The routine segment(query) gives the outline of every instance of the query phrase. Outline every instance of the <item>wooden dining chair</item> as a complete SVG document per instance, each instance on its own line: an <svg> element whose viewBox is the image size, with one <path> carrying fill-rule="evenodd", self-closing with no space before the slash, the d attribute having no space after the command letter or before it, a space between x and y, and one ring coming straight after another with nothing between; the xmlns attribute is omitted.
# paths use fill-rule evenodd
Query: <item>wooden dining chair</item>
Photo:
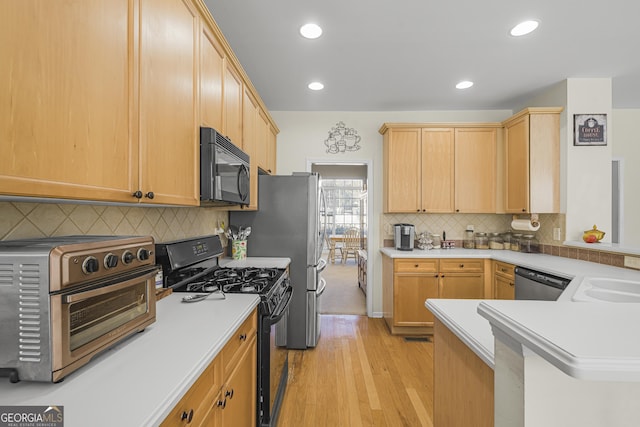
<svg viewBox="0 0 640 427"><path fill-rule="evenodd" d="M350 228L345 231L344 236L344 245L342 248L342 262L346 263L347 258L351 255L357 263L358 250L360 249L360 231L356 228Z"/></svg>
<svg viewBox="0 0 640 427"><path fill-rule="evenodd" d="M340 253L340 257L342 260L342 248L341 246L337 246L335 241L330 238L328 234L326 235L325 236L325 242L327 246L329 252L327 261L332 263L335 264L336 252L339 251Z"/></svg>

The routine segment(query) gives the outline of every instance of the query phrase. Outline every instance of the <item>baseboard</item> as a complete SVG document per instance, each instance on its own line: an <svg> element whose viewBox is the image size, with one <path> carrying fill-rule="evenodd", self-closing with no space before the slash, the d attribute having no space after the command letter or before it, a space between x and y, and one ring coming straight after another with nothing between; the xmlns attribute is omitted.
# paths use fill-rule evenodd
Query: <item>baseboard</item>
<svg viewBox="0 0 640 427"><path fill-rule="evenodd" d="M371 316L368 317L375 318L381 318L383 317L383 313L381 312L373 312Z"/></svg>

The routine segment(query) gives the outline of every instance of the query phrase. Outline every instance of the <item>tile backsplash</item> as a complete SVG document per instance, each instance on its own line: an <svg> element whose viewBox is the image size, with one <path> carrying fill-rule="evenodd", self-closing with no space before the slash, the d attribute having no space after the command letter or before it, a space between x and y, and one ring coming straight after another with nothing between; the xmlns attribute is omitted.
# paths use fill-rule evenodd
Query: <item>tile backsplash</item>
<svg viewBox="0 0 640 427"><path fill-rule="evenodd" d="M445 231L448 240L462 240L466 229L468 225L473 225L476 232L504 232L511 229L510 225L513 218L512 214L384 214L381 222L383 239L393 239L393 225L397 223L409 223L415 225L416 233L427 232L440 234ZM563 232L560 241L553 241L553 228L564 230L564 214L540 214L541 227L535 234L540 243L560 245L564 238Z"/></svg>
<svg viewBox="0 0 640 427"><path fill-rule="evenodd" d="M157 243L183 238L211 234L223 222L228 223L228 211L212 208L190 207L148 207L53 203L0 202L0 240L11 240L25 238L80 234L115 235L152 235Z"/></svg>

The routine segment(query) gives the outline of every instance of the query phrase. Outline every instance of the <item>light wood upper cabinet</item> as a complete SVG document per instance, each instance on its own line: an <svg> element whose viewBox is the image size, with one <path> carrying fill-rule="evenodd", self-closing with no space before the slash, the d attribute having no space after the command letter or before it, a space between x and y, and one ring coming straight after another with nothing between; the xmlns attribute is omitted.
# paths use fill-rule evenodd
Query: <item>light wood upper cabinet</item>
<svg viewBox="0 0 640 427"><path fill-rule="evenodd" d="M383 134L383 160L384 164L383 177L383 209L385 213L420 212L422 208L420 183L421 175L421 128L389 128Z"/></svg>
<svg viewBox="0 0 640 427"><path fill-rule="evenodd" d="M0 44L2 48L2 65L0 69L0 141L2 152L0 156L0 194L29 196L131 201L138 182L138 143L136 135L136 110L133 102L137 84L135 68L130 54L136 46L135 19L130 13L134 0L96 0L89 2L39 2L7 1L2 3L0 18Z"/></svg>
<svg viewBox="0 0 640 427"><path fill-rule="evenodd" d="M0 89L14 101L0 105L0 135L6 155L0 157L0 194L96 200L191 205L198 205L197 162L197 121L198 35L199 17L192 2L180 0L105 1L54 3L8 2L8 13L2 13L1 33L8 51L3 56L6 65L0 68ZM168 171L182 171L179 175Z"/></svg>
<svg viewBox="0 0 640 427"><path fill-rule="evenodd" d="M455 211L462 213L496 213L496 155L497 133L495 128L455 128Z"/></svg>
<svg viewBox="0 0 640 427"><path fill-rule="evenodd" d="M267 136L267 164L268 168L267 171L271 174L277 174L277 162L276 158L277 150L277 135L278 131L273 125L269 125Z"/></svg>
<svg viewBox="0 0 640 427"><path fill-rule="evenodd" d="M440 127L436 125L417 127L406 125L385 125L379 131L383 133L384 169L383 208L386 213L430 212L445 213L451 212L478 213L494 213L496 208L496 161L497 125L492 124L482 127Z"/></svg>
<svg viewBox="0 0 640 427"><path fill-rule="evenodd" d="M143 202L153 199L155 202L185 205L197 205L199 201L199 164L198 89L199 17L194 5L188 0L142 0L140 13L141 29L140 56L140 139L141 165L139 190L143 193Z"/></svg>
<svg viewBox="0 0 640 427"><path fill-rule="evenodd" d="M244 145L243 149L250 157L250 204L243 209L256 210L258 205L258 181L257 142L256 134L257 128L258 110L258 106L256 101L252 94L245 88L243 98L243 137Z"/></svg>
<svg viewBox="0 0 640 427"><path fill-rule="evenodd" d="M421 165L422 211L438 213L454 212L454 129L448 128L427 128L422 130L421 152L422 158Z"/></svg>
<svg viewBox="0 0 640 427"><path fill-rule="evenodd" d="M229 138L231 142L240 148L243 148L243 131L242 127L243 107L243 84L239 74L234 65L229 61L225 59L224 84L224 121L223 134Z"/></svg>
<svg viewBox="0 0 640 427"><path fill-rule="evenodd" d="M559 152L560 142L560 114L563 108L529 108L520 112L504 122L505 136L505 160L504 211L508 213L558 213L560 209L559 182L560 168Z"/></svg>
<svg viewBox="0 0 640 427"><path fill-rule="evenodd" d="M208 25L202 25L201 40L200 86L200 103L201 125L213 128L222 132L223 126L223 84L224 62L225 54L215 35Z"/></svg>
<svg viewBox="0 0 640 427"><path fill-rule="evenodd" d="M256 156L256 160L259 168L268 173L269 166L268 163L268 129L269 125L266 116L262 110L258 108L258 112L256 122L256 147L257 151Z"/></svg>

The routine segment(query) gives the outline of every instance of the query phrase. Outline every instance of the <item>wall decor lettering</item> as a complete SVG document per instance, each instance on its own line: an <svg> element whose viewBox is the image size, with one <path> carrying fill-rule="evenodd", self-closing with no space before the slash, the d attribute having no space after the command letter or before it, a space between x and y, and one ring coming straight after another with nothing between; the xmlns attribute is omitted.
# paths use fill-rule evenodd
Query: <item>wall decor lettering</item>
<svg viewBox="0 0 640 427"><path fill-rule="evenodd" d="M607 119L606 114L574 114L574 146L607 146Z"/></svg>

